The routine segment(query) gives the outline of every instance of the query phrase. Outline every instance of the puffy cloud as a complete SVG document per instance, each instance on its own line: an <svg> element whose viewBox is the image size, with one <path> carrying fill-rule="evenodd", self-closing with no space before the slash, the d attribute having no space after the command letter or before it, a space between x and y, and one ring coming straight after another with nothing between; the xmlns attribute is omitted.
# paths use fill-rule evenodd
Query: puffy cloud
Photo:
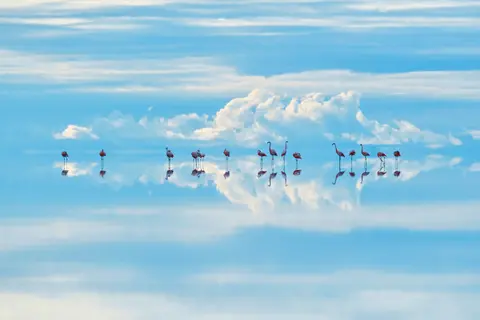
<svg viewBox="0 0 480 320"><path fill-rule="evenodd" d="M80 139L86 137L96 140L100 138L97 135L93 133L92 128L85 127L74 125L68 125L62 132L56 133L53 134L54 139L60 140L65 139Z"/></svg>
<svg viewBox="0 0 480 320"><path fill-rule="evenodd" d="M313 134L324 135L330 140L335 137L333 132L337 126L332 124L339 122L351 132L341 134L337 131L337 137L369 144L398 144L408 142L418 142L437 147L449 144L458 145L463 143L457 138L422 130L406 120L394 120L392 125L382 123L367 118L360 108L360 95L352 91L344 92L329 98L317 92L303 96L290 98L272 93L266 90L255 89L245 97L232 99L210 119L208 115L189 114L179 115L169 118L160 117L151 119L147 115L136 121L132 116L116 112L107 117L95 120L92 126L96 132L106 134L114 132L115 136L121 135L131 137L155 137L207 141L222 140L235 141L238 145L254 147L266 140L281 142L287 135L308 138ZM369 132L367 136L359 132ZM330 126L329 133L324 133ZM301 127L305 130L296 130Z"/></svg>

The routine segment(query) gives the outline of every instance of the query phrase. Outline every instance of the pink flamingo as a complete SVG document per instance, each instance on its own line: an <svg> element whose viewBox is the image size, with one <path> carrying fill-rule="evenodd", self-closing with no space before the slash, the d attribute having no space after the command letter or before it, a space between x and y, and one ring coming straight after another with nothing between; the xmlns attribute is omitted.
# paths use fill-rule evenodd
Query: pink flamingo
<svg viewBox="0 0 480 320"><path fill-rule="evenodd" d="M349 153L349 155L351 159L351 169L349 173L349 174L351 177L355 177L355 173L353 171L353 158L356 154L356 151L355 150L351 150Z"/></svg>
<svg viewBox="0 0 480 320"><path fill-rule="evenodd" d="M64 160L64 167L62 171L62 175L65 176L68 174L67 165L69 156L67 152L63 150L61 154Z"/></svg>
<svg viewBox="0 0 480 320"><path fill-rule="evenodd" d="M344 153L338 150L336 144L337 143L332 143L332 146L335 146L335 151L339 158L339 172L340 170L341 162L341 158L346 156L344 154Z"/></svg>
<svg viewBox="0 0 480 320"><path fill-rule="evenodd" d="M263 158L267 156L266 153L265 153L262 151L261 150L257 150L257 155L260 157L261 167L263 167Z"/></svg>
<svg viewBox="0 0 480 320"><path fill-rule="evenodd" d="M198 150L198 154L200 161L201 167L203 167L203 163L204 161L205 155L204 153L200 153L200 150Z"/></svg>
<svg viewBox="0 0 480 320"><path fill-rule="evenodd" d="M300 153L296 152L294 153L293 154L294 159L295 157L296 163L296 167L298 170L298 160L302 160L302 157Z"/></svg>
<svg viewBox="0 0 480 320"><path fill-rule="evenodd" d="M195 151L191 152L191 155L193 159L193 163L194 167L196 164L198 167L198 159L200 150Z"/></svg>
<svg viewBox="0 0 480 320"><path fill-rule="evenodd" d="M223 152L225 156L227 161L228 161L228 159L230 156L230 151L225 148Z"/></svg>
<svg viewBox="0 0 480 320"><path fill-rule="evenodd" d="M269 146L269 152L272 157L272 164L273 166L274 157L279 155L277 154L276 150L272 149L271 147L271 143L269 140L267 143Z"/></svg>
<svg viewBox="0 0 480 320"><path fill-rule="evenodd" d="M228 167L228 160L230 156L230 151L225 148L223 152L224 156L225 154L226 160L226 171L229 172Z"/></svg>
<svg viewBox="0 0 480 320"><path fill-rule="evenodd" d="M167 147L166 148L166 155L168 160L169 168L170 168L171 159L175 158L174 157L174 155L172 151Z"/></svg>
<svg viewBox="0 0 480 320"><path fill-rule="evenodd" d="M401 155L400 151L396 150L393 154L395 158L395 168L398 169L398 158L402 156Z"/></svg>
<svg viewBox="0 0 480 320"><path fill-rule="evenodd" d="M361 154L364 156L365 160L365 169L367 166L367 157L371 156L370 155L368 152L364 151L364 149L363 144L360 144L361 148Z"/></svg>
<svg viewBox="0 0 480 320"><path fill-rule="evenodd" d="M382 152L378 152L377 155L377 156L384 165L385 161L385 157L387 157L387 155L386 154Z"/></svg>
<svg viewBox="0 0 480 320"><path fill-rule="evenodd" d="M285 158L287 151L287 147L288 141L285 141L285 144L283 152L281 153L281 157L282 157L284 162L285 162Z"/></svg>

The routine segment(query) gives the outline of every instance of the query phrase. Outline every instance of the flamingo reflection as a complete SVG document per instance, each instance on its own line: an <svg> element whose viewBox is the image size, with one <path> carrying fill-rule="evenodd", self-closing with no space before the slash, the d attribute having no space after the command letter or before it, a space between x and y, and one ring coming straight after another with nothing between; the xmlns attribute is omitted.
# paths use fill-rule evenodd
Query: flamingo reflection
<svg viewBox="0 0 480 320"><path fill-rule="evenodd" d="M173 175L174 171L174 170L169 167L166 172L165 179L166 180L167 180Z"/></svg>
<svg viewBox="0 0 480 320"><path fill-rule="evenodd" d="M267 173L267 171L262 169L259 171L258 170L257 177L258 178L260 178Z"/></svg>
<svg viewBox="0 0 480 320"><path fill-rule="evenodd" d="M367 166L366 168L365 166L364 171L361 175L361 184L363 184L364 177L368 176L368 175L371 173L367 171Z"/></svg>
<svg viewBox="0 0 480 320"><path fill-rule="evenodd" d="M381 159L381 162L379 170L377 172L377 176L384 177L386 173L385 163L384 159L383 162ZM380 156L379 157L380 159Z"/></svg>
<svg viewBox="0 0 480 320"><path fill-rule="evenodd" d="M287 176L285 166L285 161L284 163L283 170L281 172L282 176L284 179L284 185L287 186L288 186L287 181Z"/></svg>
<svg viewBox="0 0 480 320"><path fill-rule="evenodd" d="M334 183L333 181L332 183L334 186L337 182L337 179L342 176L344 176L342 175L346 172L345 171L341 171L339 167L339 170L335 177Z"/></svg>
<svg viewBox="0 0 480 320"><path fill-rule="evenodd" d="M275 178L277 175L277 174L272 167L272 171L269 177L269 179L268 186L271 187L271 180Z"/></svg>
<svg viewBox="0 0 480 320"><path fill-rule="evenodd" d="M297 169L293 171L293 175L296 176L300 176L302 171L301 169Z"/></svg>

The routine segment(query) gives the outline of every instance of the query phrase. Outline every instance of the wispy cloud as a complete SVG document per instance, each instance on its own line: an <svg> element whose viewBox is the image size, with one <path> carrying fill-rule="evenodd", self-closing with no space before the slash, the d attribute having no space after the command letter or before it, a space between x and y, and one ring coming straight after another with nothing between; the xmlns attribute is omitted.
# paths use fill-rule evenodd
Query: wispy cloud
<svg viewBox="0 0 480 320"><path fill-rule="evenodd" d="M245 97L232 99L212 117L195 114L183 114L168 118L161 117L150 119L146 116L138 120L129 115L116 112L107 117L95 120L88 128L70 124L63 132L54 134L55 139L97 138L101 134L134 138L149 138L161 137L171 139L210 141L224 140L233 141L242 146L255 147L264 140L281 141L285 139L280 132L289 132L290 137L302 135L293 128L309 126L320 135L327 128L331 136L368 144L398 144L412 142L423 143L434 148L451 144L456 145L463 144L458 138L422 130L406 120L395 120L392 125L368 119L360 108L360 98L357 93L350 91L328 98L319 93L313 93L300 97L288 97L256 89ZM347 123L348 132L338 131L333 124L337 119ZM313 133L309 131L303 138L307 139Z"/></svg>
<svg viewBox="0 0 480 320"><path fill-rule="evenodd" d="M297 27L328 28L365 30L383 28L437 28L441 27L458 28L480 28L480 20L474 17L449 17L427 16L399 16L395 17L351 16L337 16L321 18L313 18L286 16L270 17L272 16L264 16L262 17L236 18L185 18L180 21L188 25L215 28L238 28L261 27Z"/></svg>
<svg viewBox="0 0 480 320"><path fill-rule="evenodd" d="M466 1L462 0L456 1L443 1L445 0L437 1L426 0L414 1L400 1L396 0L380 1L373 1L368 0L364 1L360 1L347 3L345 7L352 10L388 12L395 11L421 11L441 9L471 8L479 7L480 5L477 1Z"/></svg>
<svg viewBox="0 0 480 320"><path fill-rule="evenodd" d="M480 130L471 130L473 131L469 131L469 134L474 138L472 139L479 140L480 138Z"/></svg>
<svg viewBox="0 0 480 320"><path fill-rule="evenodd" d="M321 90L326 94L336 94L343 91L353 90L363 94L381 96L401 95L442 98L479 99L480 71L424 71L401 73L364 73L347 70L316 70L294 73L287 73L268 76L250 75L239 72L235 67L222 64L214 58L198 57L190 57L175 59L152 59L100 60L79 56L35 54L5 50L0 50L0 75L0 82L7 83L62 84L62 90L74 90L78 92L91 92L170 95L185 93L216 96L228 96L245 94L255 88L262 88L278 92L300 95Z"/></svg>

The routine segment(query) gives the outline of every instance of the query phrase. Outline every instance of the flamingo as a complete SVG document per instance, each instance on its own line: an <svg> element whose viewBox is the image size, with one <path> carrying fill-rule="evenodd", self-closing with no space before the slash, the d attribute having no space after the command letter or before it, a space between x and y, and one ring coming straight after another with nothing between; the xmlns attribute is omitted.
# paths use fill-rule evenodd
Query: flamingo
<svg viewBox="0 0 480 320"><path fill-rule="evenodd" d="M370 155L368 152L364 151L364 149L363 144L360 144L361 148L361 154L364 156L365 160L365 169L367 166L367 157L371 156Z"/></svg>
<svg viewBox="0 0 480 320"><path fill-rule="evenodd" d="M64 167L62 171L62 175L66 176L68 174L67 165L69 156L67 152L63 150L61 154L64 160Z"/></svg>
<svg viewBox="0 0 480 320"><path fill-rule="evenodd" d="M228 159L230 156L230 151L225 148L223 152L225 156L227 161L228 161Z"/></svg>
<svg viewBox="0 0 480 320"><path fill-rule="evenodd" d="M386 154L382 152L378 152L377 155L377 156L384 165L385 161L385 157L387 157L387 155Z"/></svg>
<svg viewBox="0 0 480 320"><path fill-rule="evenodd" d="M402 156L401 155L400 151L396 150L393 154L395 158L395 168L398 169L398 158Z"/></svg>
<svg viewBox="0 0 480 320"><path fill-rule="evenodd" d="M351 150L349 153L349 155L351 159L351 169L349 173L350 176L353 177L355 176L355 173L353 171L353 156L357 155L355 150Z"/></svg>
<svg viewBox="0 0 480 320"><path fill-rule="evenodd" d="M332 143L332 146L335 146L335 151L339 158L339 172L340 170L341 162L341 158L346 156L344 154L344 153L338 150L336 144L337 143Z"/></svg>
<svg viewBox="0 0 480 320"><path fill-rule="evenodd" d="M298 170L298 160L302 160L301 154L297 152L296 152L294 153L293 154L294 159L295 157L296 163L296 167Z"/></svg>
<svg viewBox="0 0 480 320"><path fill-rule="evenodd" d="M281 157L282 157L284 162L285 162L285 158L287 151L287 147L288 141L285 141L285 144L283 152L281 153Z"/></svg>
<svg viewBox="0 0 480 320"><path fill-rule="evenodd" d="M266 153L265 153L262 151L261 150L257 150L257 154L260 158L261 166L262 169L263 167L263 158L267 156Z"/></svg>
<svg viewBox="0 0 480 320"><path fill-rule="evenodd" d="M334 182L331 183L334 185L335 185L337 181L338 178L342 176L344 176L342 175L346 172L344 171L342 171L338 170L340 171L336 174Z"/></svg>
<svg viewBox="0 0 480 320"><path fill-rule="evenodd" d="M168 160L169 166L170 168L171 159L174 158L174 154L173 153L167 146L166 148L166 155Z"/></svg>
<svg viewBox="0 0 480 320"><path fill-rule="evenodd" d="M200 150L197 151L195 151L191 152L191 155L193 159L193 165L195 166L196 163L198 167L198 162L199 152Z"/></svg>
<svg viewBox="0 0 480 320"><path fill-rule="evenodd" d="M230 151L225 148L223 152L224 156L225 154L226 160L226 171L230 171L228 169L228 160L230 156Z"/></svg>
<svg viewBox="0 0 480 320"><path fill-rule="evenodd" d="M64 160L64 164L66 164L66 162L68 162L69 155L68 154L66 151L62 151L62 152L61 154Z"/></svg>
<svg viewBox="0 0 480 320"><path fill-rule="evenodd" d="M205 155L204 153L200 153L200 150L198 150L198 154L200 161L201 167L203 167L203 163L204 161Z"/></svg>
<svg viewBox="0 0 480 320"><path fill-rule="evenodd" d="M269 146L269 152L272 157L272 163L273 165L274 157L279 155L277 153L274 149L271 148L271 143L269 140L267 143Z"/></svg>

